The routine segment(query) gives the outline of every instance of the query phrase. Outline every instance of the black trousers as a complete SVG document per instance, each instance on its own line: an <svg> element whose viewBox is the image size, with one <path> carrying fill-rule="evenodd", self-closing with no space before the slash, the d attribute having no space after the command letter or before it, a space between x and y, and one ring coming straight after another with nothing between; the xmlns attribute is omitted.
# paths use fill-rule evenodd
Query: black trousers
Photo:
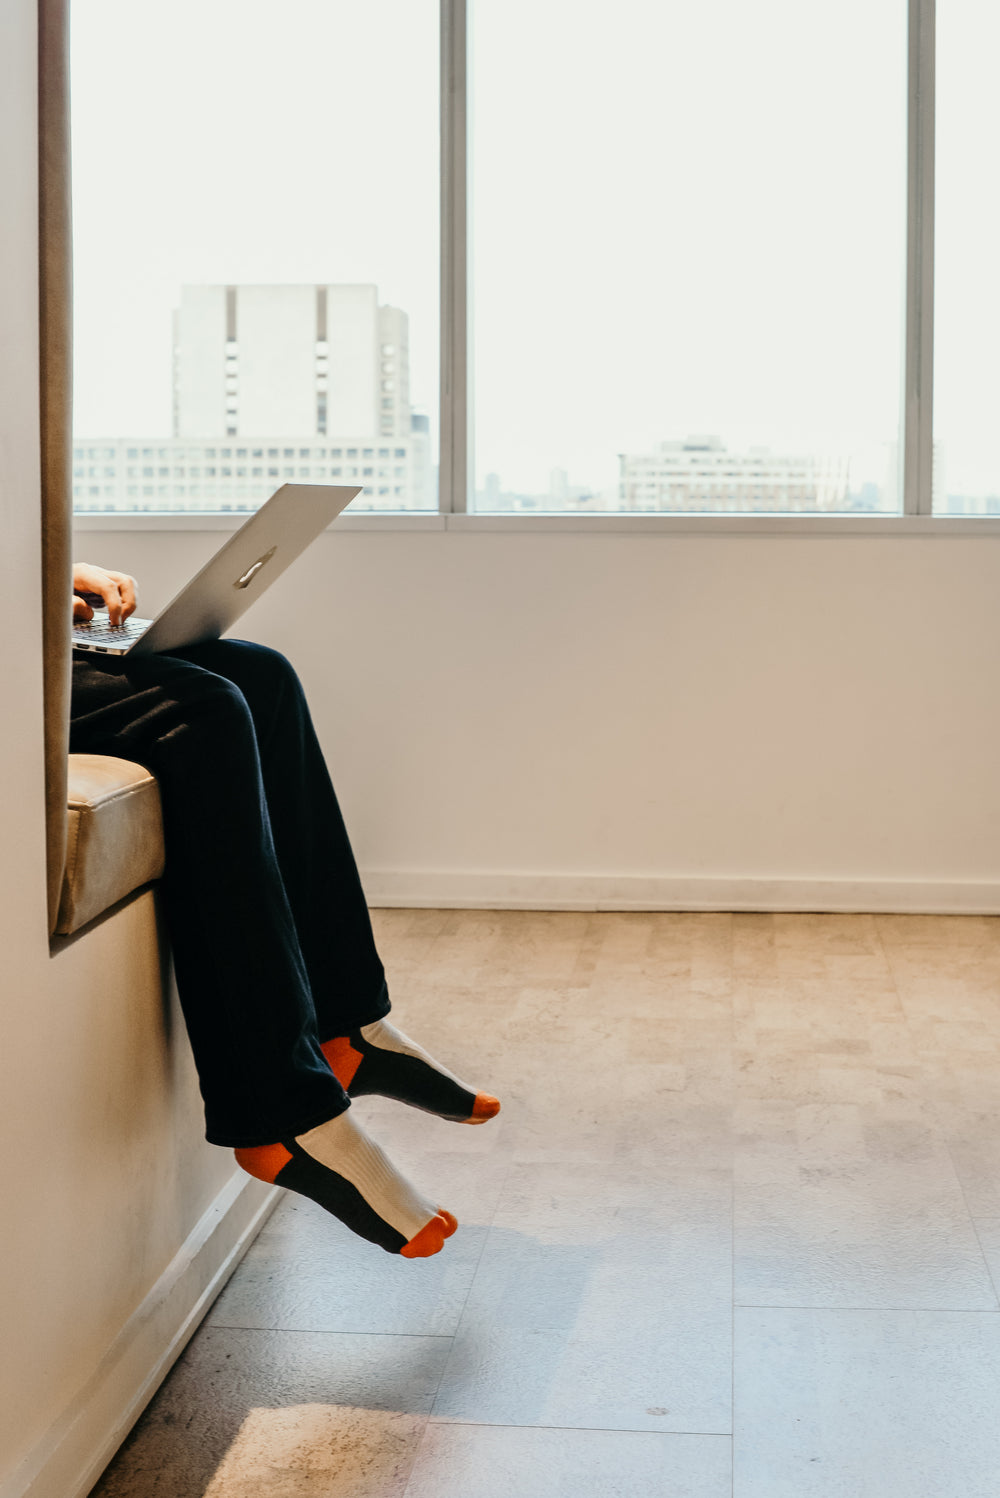
<svg viewBox="0 0 1000 1498"><path fill-rule="evenodd" d="M321 1052L319 1043L388 1014L388 994L354 857L299 680L283 655L264 647L239 641L214 641L166 654L117 658L78 653L74 656L70 751L115 755L142 763L157 777L162 797L166 858L162 894L180 998L200 1078L209 1142L233 1147L266 1144L304 1132L345 1110L349 1101Z"/></svg>

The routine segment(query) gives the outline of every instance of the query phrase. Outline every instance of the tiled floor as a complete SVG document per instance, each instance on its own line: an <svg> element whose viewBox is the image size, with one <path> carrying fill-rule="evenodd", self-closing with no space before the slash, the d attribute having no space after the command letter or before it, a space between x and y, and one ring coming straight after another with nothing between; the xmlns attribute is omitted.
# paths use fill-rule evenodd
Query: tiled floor
<svg viewBox="0 0 1000 1498"><path fill-rule="evenodd" d="M1000 919L966 918L377 911L375 919L400 1025L455 1069L504 1099L499 1120L465 1129L371 1098L355 1105L396 1160L463 1223L438 1257L412 1263L380 1253L302 1198L285 1199L94 1495L101 1498L733 1498L998 1498L1000 1489Z"/></svg>

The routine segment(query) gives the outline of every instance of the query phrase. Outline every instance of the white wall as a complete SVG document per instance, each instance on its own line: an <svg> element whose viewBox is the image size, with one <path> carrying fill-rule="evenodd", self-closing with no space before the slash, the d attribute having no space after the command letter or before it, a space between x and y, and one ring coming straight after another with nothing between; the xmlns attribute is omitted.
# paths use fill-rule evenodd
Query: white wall
<svg viewBox="0 0 1000 1498"><path fill-rule="evenodd" d="M89 1487L146 1382L165 1364L200 1302L246 1237L263 1202L260 1186L234 1170L231 1154L205 1145L196 1082L176 1004L164 1005L152 899L148 895L50 956L46 911L40 586L35 109L36 49L34 0L6 0L0 8L0 582L8 625L18 639L4 651L0 755L0 936L3 1037L0 1046L0 1230L0 1495L4 1498L72 1498ZM211 1212L216 1203L224 1231L212 1232ZM246 1197L233 1186L234 1174L251 1189Z"/></svg>
<svg viewBox="0 0 1000 1498"><path fill-rule="evenodd" d="M373 902L1000 910L1000 683L1000 538L686 537L399 531L329 532L257 604L236 631L273 643L292 657L307 685ZM138 527L79 536L86 557L139 575L145 608L156 609L225 537L204 531L149 531Z"/></svg>

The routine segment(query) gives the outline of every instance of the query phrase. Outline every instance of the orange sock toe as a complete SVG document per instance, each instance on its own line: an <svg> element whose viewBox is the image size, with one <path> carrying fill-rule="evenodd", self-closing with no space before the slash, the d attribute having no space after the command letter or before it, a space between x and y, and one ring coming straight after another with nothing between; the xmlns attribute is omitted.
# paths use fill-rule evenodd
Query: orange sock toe
<svg viewBox="0 0 1000 1498"><path fill-rule="evenodd" d="M429 1257L440 1251L446 1238L452 1235L457 1227L457 1221L452 1214L441 1209L400 1251L400 1256L411 1259L416 1258Z"/></svg>
<svg viewBox="0 0 1000 1498"><path fill-rule="evenodd" d="M371 1094L389 1097L449 1120L464 1123L484 1123L500 1111L499 1101L491 1095L468 1086L403 1033L383 1019L322 1042L322 1051L335 1075L352 1098Z"/></svg>
<svg viewBox="0 0 1000 1498"><path fill-rule="evenodd" d="M498 1114L501 1106L499 1100L493 1096L481 1091L476 1097L471 1116L467 1119L470 1124L477 1124L484 1123Z"/></svg>
<svg viewBox="0 0 1000 1498"><path fill-rule="evenodd" d="M438 1215L445 1221L445 1238L450 1237L456 1230L458 1226L458 1222L454 1215L442 1208L438 1208Z"/></svg>

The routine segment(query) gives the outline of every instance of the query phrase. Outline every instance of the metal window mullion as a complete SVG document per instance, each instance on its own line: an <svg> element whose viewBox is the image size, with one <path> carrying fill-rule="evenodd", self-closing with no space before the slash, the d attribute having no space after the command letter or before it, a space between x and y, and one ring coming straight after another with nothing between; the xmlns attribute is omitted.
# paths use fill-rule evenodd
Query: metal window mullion
<svg viewBox="0 0 1000 1498"><path fill-rule="evenodd" d="M468 332L467 47L467 0L441 0L441 341L439 511L463 514L468 508L470 453L468 412L469 382Z"/></svg>
<svg viewBox="0 0 1000 1498"><path fill-rule="evenodd" d="M908 142L906 320L905 324L903 509L906 515L930 515L933 511L933 328L934 300L935 46L935 0L909 0L908 83Z"/></svg>

